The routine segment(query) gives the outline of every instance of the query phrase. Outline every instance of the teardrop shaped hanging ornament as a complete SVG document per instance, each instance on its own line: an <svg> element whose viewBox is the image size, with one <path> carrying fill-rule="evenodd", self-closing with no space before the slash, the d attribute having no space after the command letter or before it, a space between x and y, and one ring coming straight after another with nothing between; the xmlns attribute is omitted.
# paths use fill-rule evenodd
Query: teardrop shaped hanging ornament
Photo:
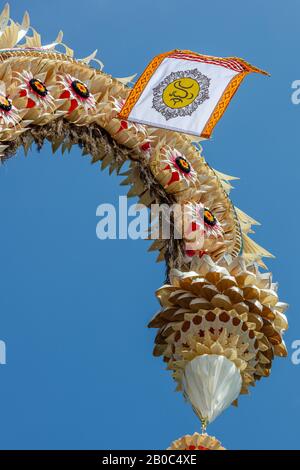
<svg viewBox="0 0 300 470"><path fill-rule="evenodd" d="M202 423L203 431L205 431L207 424L211 422L220 414L239 396L242 385L242 381L240 372L234 363L223 356L206 354L195 358L185 366L183 377L183 387L185 396L191 404L194 410L199 417Z"/></svg>

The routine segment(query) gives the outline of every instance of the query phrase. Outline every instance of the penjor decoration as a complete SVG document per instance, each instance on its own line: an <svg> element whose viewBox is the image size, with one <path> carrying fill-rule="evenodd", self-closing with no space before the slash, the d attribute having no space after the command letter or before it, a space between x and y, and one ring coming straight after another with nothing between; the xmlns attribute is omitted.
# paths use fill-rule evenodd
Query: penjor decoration
<svg viewBox="0 0 300 470"><path fill-rule="evenodd" d="M10 10L7 4L0 16L0 160L5 162L14 155L19 147L23 147L26 154L34 142L40 149L46 139L51 142L53 151L70 151L73 145L79 145L84 155L90 155L93 164L121 175L122 165L127 164L122 185L129 185L128 197L136 197L140 203L149 206L153 203L184 206L190 217L183 238L156 239L149 249L158 251L157 261L165 261L167 266L167 281L156 293L161 308L150 322L149 327L157 329L154 356L162 356L177 385L177 390L183 393L202 423L202 433L187 435L173 442L168 449L187 450L224 450L218 439L206 435L206 427L232 403L236 405L240 395L245 394L262 378L270 375L273 359L288 355L282 335L288 326L285 312L287 305L279 300L276 285L262 258L273 256L249 237L258 222L233 205L229 197L233 177L212 169L205 161L199 144L200 136L208 138L243 78L250 72L265 73L240 59L210 57L188 51L172 51L154 58L133 89L128 86L134 77L114 78L103 72L103 65L96 57L96 52L83 59L75 59L72 50L62 42L62 33L50 44L42 45L40 35L31 27L28 13L19 24L10 19ZM203 242L200 246L193 244L198 233ZM194 144L188 134L198 134Z"/></svg>

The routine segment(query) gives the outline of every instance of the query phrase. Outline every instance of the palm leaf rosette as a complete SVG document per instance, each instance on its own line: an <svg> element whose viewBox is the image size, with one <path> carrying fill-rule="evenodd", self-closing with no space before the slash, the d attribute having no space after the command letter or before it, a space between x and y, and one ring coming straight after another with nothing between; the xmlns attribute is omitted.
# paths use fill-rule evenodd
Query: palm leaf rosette
<svg viewBox="0 0 300 470"><path fill-rule="evenodd" d="M205 425L219 414L227 405L226 400L234 402L239 394L247 394L250 386L254 386L256 381L269 376L274 356L286 356L287 352L282 333L289 327L284 312L288 305L278 300L277 285L273 283L271 273L261 273L256 264L248 264L241 258L223 258L217 265L207 254L201 258L193 258L190 272L184 272L174 269L170 271L170 284L166 284L156 291L162 308L150 322L149 327L159 328L155 340L154 356L162 356L177 383L177 389L182 390L193 406L200 419L205 421ZM220 389L226 387L229 375L236 384L235 393L229 390L223 407L211 402L211 410L207 410L206 417L201 411L198 397L193 397L193 387L190 387L188 381L192 381L194 388L201 390L202 398L206 396L207 401L211 400L212 388L216 399ZM219 383L211 384L210 393L207 392L204 379L209 383L211 376ZM228 372L222 375L226 367Z"/></svg>
<svg viewBox="0 0 300 470"><path fill-rule="evenodd" d="M193 435L186 435L172 442L170 446L167 450L188 450L193 451L214 450L225 450L225 449L218 440L214 437L210 436L206 434L200 434L195 432Z"/></svg>

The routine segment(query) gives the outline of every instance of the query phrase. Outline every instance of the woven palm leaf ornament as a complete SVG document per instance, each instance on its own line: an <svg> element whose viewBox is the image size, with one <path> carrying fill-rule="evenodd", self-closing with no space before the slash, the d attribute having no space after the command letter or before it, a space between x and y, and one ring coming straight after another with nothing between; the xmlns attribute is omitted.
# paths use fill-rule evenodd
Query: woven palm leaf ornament
<svg viewBox="0 0 300 470"><path fill-rule="evenodd" d="M174 51L158 56L152 61L133 87L127 86L134 78L117 79L103 72L103 65L96 57L96 51L83 59L74 59L73 50L64 44L61 31L52 43L43 45L39 34L31 27L28 13L19 24L11 19L8 4L0 14L0 157L3 163L13 156L19 147L23 147L26 154L34 142L40 149L46 140L51 142L53 151L70 151L73 145L80 145L84 156L91 156L92 164L120 175L125 162L127 166L122 184L129 186L128 197L137 197L139 202L149 207L153 204L179 204L185 206L192 222L182 238L155 239L149 250L158 252L157 261L166 261L167 281L156 293L161 308L148 325L157 329L154 356L162 356L176 383L178 391L182 392L202 422L202 432L184 436L171 444L169 449L212 450L224 449L218 440L205 434L207 425L232 403L236 404L240 394L249 394L249 388L262 378L270 375L273 359L277 356L286 356L287 352L282 336L288 325L284 312L288 306L279 300L275 284L262 259L273 256L253 241L249 236L257 222L232 204L229 195L233 178L211 168L204 159L199 139L208 138L243 78L250 72L264 73L239 58L222 59L184 51ZM213 67L223 67L224 91L221 97L215 96ZM173 61L174 71L156 80L156 73L169 61ZM191 248L190 242L200 230L203 236L203 246ZM147 114L147 98L151 109ZM203 113L207 113L207 119L203 121ZM198 138L186 134L197 134Z"/></svg>

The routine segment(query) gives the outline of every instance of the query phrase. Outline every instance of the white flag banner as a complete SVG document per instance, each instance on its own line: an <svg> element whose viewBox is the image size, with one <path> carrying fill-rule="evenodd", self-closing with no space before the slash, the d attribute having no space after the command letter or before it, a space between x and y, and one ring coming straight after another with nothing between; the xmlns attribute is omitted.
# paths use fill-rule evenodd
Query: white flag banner
<svg viewBox="0 0 300 470"><path fill-rule="evenodd" d="M173 130L205 138L209 138L217 122L222 116L234 94L244 78L248 73L255 72L267 75L267 73L238 58L220 58L198 54L193 52L175 50L157 56L153 59L140 77L131 91L119 115L120 118L146 125Z"/></svg>

